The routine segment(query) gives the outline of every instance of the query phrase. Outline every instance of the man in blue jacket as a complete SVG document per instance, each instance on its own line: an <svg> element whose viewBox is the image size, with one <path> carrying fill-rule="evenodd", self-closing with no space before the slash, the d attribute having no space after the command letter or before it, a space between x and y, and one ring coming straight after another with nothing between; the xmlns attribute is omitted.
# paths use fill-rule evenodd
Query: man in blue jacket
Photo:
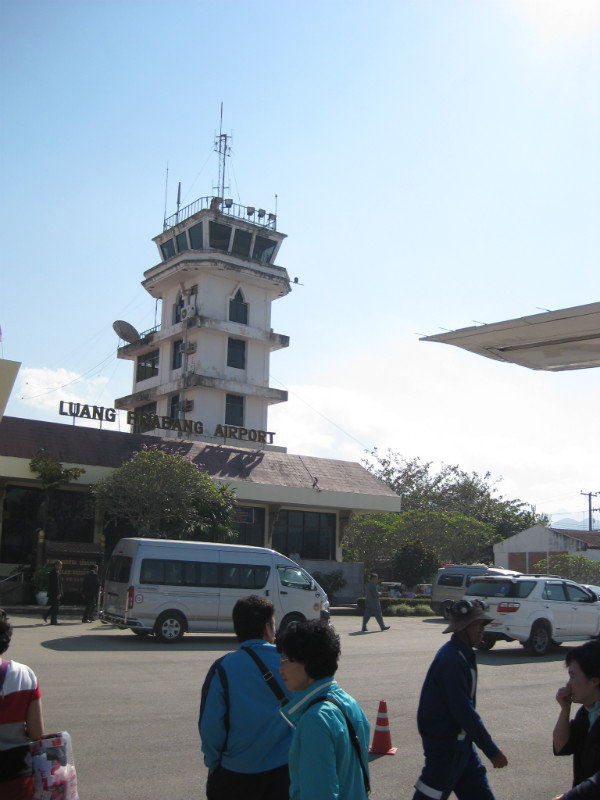
<svg viewBox="0 0 600 800"><path fill-rule="evenodd" d="M480 602L462 600L453 604L450 614L450 623L443 633L453 633L450 640L437 653L428 672L422 689L417 716L418 729L423 741L425 765L415 788L414 800L446 800L453 791L459 800L495 800L488 782L485 769L474 747L475 743L491 761L495 768L505 767L509 761L494 742L475 709L476 701L477 667L473 648L481 642L485 625L491 621Z"/></svg>
<svg viewBox="0 0 600 800"><path fill-rule="evenodd" d="M279 713L280 702L289 699L279 673L280 657L274 645L275 631L274 607L268 599L254 595L240 599L233 608L233 624L240 646L237 650L217 660L210 668L203 686L200 715L198 723L205 763L209 770L206 792L209 800L287 800L289 793L288 753L294 730Z"/></svg>

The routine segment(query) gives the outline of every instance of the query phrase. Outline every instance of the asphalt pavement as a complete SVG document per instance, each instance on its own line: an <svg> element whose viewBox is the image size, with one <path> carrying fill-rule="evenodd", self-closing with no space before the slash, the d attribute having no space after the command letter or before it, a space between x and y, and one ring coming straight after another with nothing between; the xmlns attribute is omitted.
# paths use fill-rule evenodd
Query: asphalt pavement
<svg viewBox="0 0 600 800"><path fill-rule="evenodd" d="M6 656L29 665L36 673L41 687L46 731L65 730L71 732L81 800L180 800L204 797L206 774L199 746L197 720L202 682L212 661L237 646L231 635L187 635L180 644L167 645L101 624L81 624L76 616L64 616L59 627L44 625L38 612L13 615L14 636ZM337 616L332 620L342 640L342 657L337 677L340 685L357 698L374 728L380 699L387 700L392 743L398 749L396 755L371 757L372 800L410 799L423 762L415 718L421 684L434 653L446 641L441 620L429 618L390 618L391 630L361 633L359 616ZM509 767L496 771L489 765L489 775L497 800L550 800L570 786L572 771L571 759L552 756L551 734L559 709L553 695L566 678L564 659L567 647L541 658L530 657L518 643L499 643L491 652L479 655L478 709L493 737L509 759Z"/></svg>

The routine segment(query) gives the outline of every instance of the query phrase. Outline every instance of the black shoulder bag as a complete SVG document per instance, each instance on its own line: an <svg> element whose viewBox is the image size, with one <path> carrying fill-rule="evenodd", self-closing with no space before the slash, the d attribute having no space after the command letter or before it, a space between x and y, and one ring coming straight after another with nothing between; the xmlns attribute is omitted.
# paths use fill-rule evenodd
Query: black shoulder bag
<svg viewBox="0 0 600 800"><path fill-rule="evenodd" d="M344 711L340 703L331 697L323 696L314 699L307 705L307 709L320 702L328 702L333 704L339 709L343 716L347 726L350 740L358 758L362 773L365 790L368 796L371 790L370 784L367 771L363 763L361 752L359 739L352 723Z"/></svg>
<svg viewBox="0 0 600 800"><path fill-rule="evenodd" d="M280 705L289 698L287 696L283 691L271 671L266 666L262 660L252 649L241 647L254 661L261 672L263 679L276 697Z"/></svg>

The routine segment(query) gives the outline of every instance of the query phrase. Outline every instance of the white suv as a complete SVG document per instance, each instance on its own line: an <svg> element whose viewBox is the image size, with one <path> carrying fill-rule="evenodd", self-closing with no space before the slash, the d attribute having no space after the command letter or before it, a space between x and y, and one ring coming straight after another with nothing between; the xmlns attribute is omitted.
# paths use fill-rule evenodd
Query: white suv
<svg viewBox="0 0 600 800"><path fill-rule="evenodd" d="M552 576L522 575L510 577L491 577L483 576L473 579L464 597L468 600L480 599L494 620L486 626L480 649L490 650L498 640L512 641L517 640L534 655L544 655L556 643L586 639L598 636L600 632L600 602L594 593L571 581Z"/></svg>

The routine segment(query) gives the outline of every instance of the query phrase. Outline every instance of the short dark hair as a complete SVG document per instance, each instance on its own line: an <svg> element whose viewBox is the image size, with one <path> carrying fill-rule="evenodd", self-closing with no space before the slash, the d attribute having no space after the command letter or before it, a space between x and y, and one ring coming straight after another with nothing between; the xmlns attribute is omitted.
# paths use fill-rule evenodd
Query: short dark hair
<svg viewBox="0 0 600 800"><path fill-rule="evenodd" d="M370 579L377 578L378 578L378 574L374 572L373 571L370 575Z"/></svg>
<svg viewBox="0 0 600 800"><path fill-rule="evenodd" d="M271 601L266 598L255 595L252 595L239 599L236 603L233 609L232 615L234 630L239 642L243 642L250 639L259 639L263 638L265 626L272 618L274 614L274 607Z"/></svg>
<svg viewBox="0 0 600 800"><path fill-rule="evenodd" d="M0 609L0 654L3 654L8 648L11 640L13 629L9 622L6 613L3 609Z"/></svg>
<svg viewBox="0 0 600 800"><path fill-rule="evenodd" d="M308 676L314 680L334 675L337 669L341 651L340 640L334 629L328 623L316 620L291 623L276 639L276 645L279 652L285 654L290 660L303 664Z"/></svg>
<svg viewBox="0 0 600 800"><path fill-rule="evenodd" d="M593 640L571 649L567 654L565 658L565 662L568 667L574 660L589 680L595 677L600 680L600 641Z"/></svg>

